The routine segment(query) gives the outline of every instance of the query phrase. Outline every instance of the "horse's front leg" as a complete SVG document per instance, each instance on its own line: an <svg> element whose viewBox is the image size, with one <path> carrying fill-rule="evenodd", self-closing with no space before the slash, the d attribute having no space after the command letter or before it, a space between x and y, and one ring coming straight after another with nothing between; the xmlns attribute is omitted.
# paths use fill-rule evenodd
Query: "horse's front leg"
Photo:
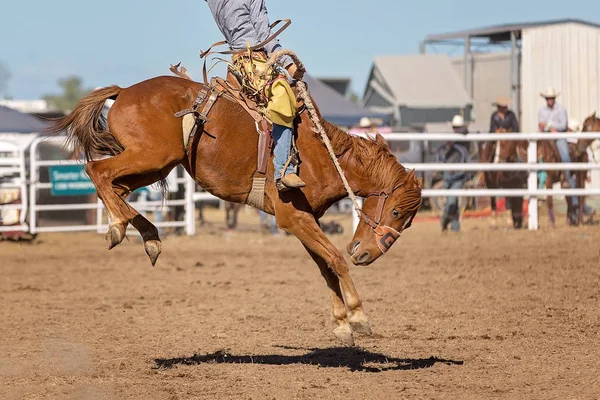
<svg viewBox="0 0 600 400"><path fill-rule="evenodd" d="M319 226L314 216L310 213L299 211L287 204L280 203L275 205L277 222L279 227L296 236L303 244L313 259L317 264L331 291L332 299L332 313L335 326L334 333L339 340L348 345L353 345L354 341L352 333L354 331L365 334L372 334L368 319L362 307L362 302L349 273L349 268L340 252L328 239Z"/></svg>

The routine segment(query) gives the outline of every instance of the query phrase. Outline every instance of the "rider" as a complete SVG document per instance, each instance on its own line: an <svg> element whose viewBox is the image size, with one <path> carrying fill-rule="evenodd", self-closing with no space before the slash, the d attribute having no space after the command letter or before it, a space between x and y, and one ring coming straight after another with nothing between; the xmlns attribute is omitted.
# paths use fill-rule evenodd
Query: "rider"
<svg viewBox="0 0 600 400"><path fill-rule="evenodd" d="M509 132L519 132L519 123L517 118L514 112L508 108L511 104L511 100L503 96L498 96L494 104L498 109L492 114L490 124L490 132L494 133L498 131L498 129L503 129Z"/></svg>
<svg viewBox="0 0 600 400"><path fill-rule="evenodd" d="M559 95L553 87L548 87L546 92L539 94L546 99L546 105L540 109L538 114L539 132L567 132L568 128L568 122L567 113L564 107L556 102L556 98ZM557 139L556 146L562 162L567 163L571 162L568 143L566 139ZM575 177L571 175L571 171L565 171L567 180L571 188L575 188Z"/></svg>
<svg viewBox="0 0 600 400"><path fill-rule="evenodd" d="M234 50L245 51L248 45L254 46L266 40L270 34L270 26L266 6L264 0L206 0L218 27L223 34L230 48ZM295 172L293 165L289 162L284 172L283 170L290 155L293 132L293 121L273 121L272 135L274 142L274 154L275 180L277 188L282 191L305 186L305 184ZM279 65L285 68L293 79L301 80L304 72L300 71L289 56L283 56L278 61ZM263 47L267 55L283 48L276 37Z"/></svg>
<svg viewBox="0 0 600 400"><path fill-rule="evenodd" d="M436 162L449 163L467 163L469 158L469 153L468 148L469 142L463 141L451 142L451 141L439 147L436 153ZM442 231L446 231L449 224L452 232L460 232L460 211L458 207L458 198L455 196L447 196L443 214L441 219ZM469 178L469 174L464 171L447 171L443 172L444 189L461 189ZM464 118L459 115L455 115L452 121L452 126L454 133L468 134L468 130L464 122Z"/></svg>

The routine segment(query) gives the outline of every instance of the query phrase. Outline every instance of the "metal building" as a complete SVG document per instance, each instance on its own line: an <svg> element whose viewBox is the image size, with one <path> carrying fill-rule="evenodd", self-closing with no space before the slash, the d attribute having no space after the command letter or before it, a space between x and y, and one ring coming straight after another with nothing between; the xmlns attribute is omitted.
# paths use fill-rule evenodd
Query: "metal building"
<svg viewBox="0 0 600 400"><path fill-rule="evenodd" d="M472 101L465 90L459 77L456 73L449 57L445 54L385 56L375 58L363 97L362 105L369 109L390 116L392 124L399 127L410 127L415 128L422 127L427 123L442 123L450 121L455 114L462 114L468 122L471 118Z"/></svg>
<svg viewBox="0 0 600 400"><path fill-rule="evenodd" d="M580 20L565 19L530 23L500 25L450 33L429 35L421 44L421 52L425 53L428 49L442 45L460 46L464 49L463 58L462 78L464 86L476 105L474 110L476 117L481 118L477 105L480 101L478 83L475 78L479 71L486 68L477 52L504 52L508 54L510 79L504 91L510 94L513 100L513 108L519 116L522 131L537 131L537 111L544 103L544 99L538 94L549 86L555 87L561 94L558 101L565 106L571 118L581 121L599 107L600 91L600 25Z"/></svg>

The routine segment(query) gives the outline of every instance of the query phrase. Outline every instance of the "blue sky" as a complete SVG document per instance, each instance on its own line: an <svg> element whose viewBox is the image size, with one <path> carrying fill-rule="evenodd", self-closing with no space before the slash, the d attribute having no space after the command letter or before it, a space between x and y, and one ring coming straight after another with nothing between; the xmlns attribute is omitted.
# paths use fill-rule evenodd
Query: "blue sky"
<svg viewBox="0 0 600 400"><path fill-rule="evenodd" d="M196 80L201 78L201 62L198 56L199 50L222 38L204 0L106 0L100 1L64 0L22 0L2 2L0 18L0 59L10 70L12 77L5 93L19 99L30 99L58 91L56 80L73 73L81 76L88 87L116 84L127 86L156 75L169 74L169 64L181 61ZM472 0L451 1L357 0L266 0L271 19L292 18L292 26L281 35L282 44L298 53L312 76L340 76L352 78L354 91L362 94L373 58L378 55L417 53L420 41L428 34L459 30L495 24L565 18L578 18L600 23L600 2L579 0L564 1L508 0L501 2L488 2Z"/></svg>

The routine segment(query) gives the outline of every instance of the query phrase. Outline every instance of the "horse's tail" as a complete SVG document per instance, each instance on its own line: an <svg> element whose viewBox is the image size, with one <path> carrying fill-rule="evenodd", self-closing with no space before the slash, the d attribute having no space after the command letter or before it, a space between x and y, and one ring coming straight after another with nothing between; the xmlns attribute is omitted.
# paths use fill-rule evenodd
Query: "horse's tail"
<svg viewBox="0 0 600 400"><path fill-rule="evenodd" d="M67 138L67 144L73 144L75 154L79 155L85 155L87 160L92 160L96 157L101 156L113 156L122 152L125 149L103 125L107 125L101 122L101 115L105 101L110 98L116 98L122 89L116 85L104 88L95 90L80 100L76 107L70 114L63 117L51 120L50 125L44 132L51 134L58 134L66 130Z"/></svg>

